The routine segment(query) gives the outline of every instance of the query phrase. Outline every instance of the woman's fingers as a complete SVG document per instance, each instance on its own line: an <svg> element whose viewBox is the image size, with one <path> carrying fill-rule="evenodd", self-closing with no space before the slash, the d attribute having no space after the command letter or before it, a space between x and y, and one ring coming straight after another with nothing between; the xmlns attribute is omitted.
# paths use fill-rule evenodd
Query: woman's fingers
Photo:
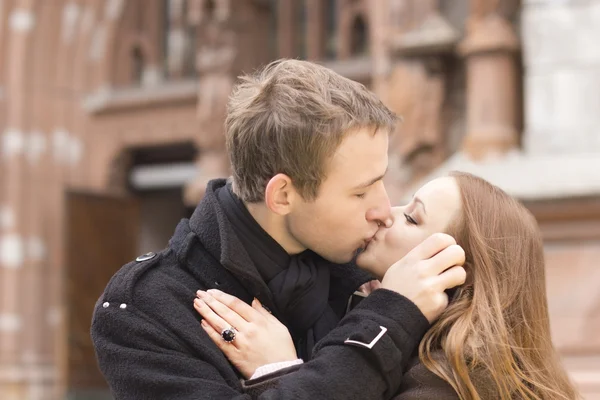
<svg viewBox="0 0 600 400"><path fill-rule="evenodd" d="M264 308L258 299L254 299L251 306L240 301L236 302L232 301L232 296L210 290L208 293L198 292L200 298L194 299L194 306L204 319L202 323L202 327L211 339L230 361L246 378L250 378L258 367L276 362L297 360L297 354L294 344L288 329ZM238 331L233 341L227 342L221 337L222 329L234 326ZM239 315L236 310L244 314L248 320ZM229 309L228 304L236 309Z"/></svg>
<svg viewBox="0 0 600 400"><path fill-rule="evenodd" d="M260 314L252 307L236 297L233 296L216 289L211 289L206 292L208 293L231 310L235 312L244 319L249 322L256 321L254 320L260 319Z"/></svg>
<svg viewBox="0 0 600 400"><path fill-rule="evenodd" d="M194 300L194 307L207 323L220 334L223 330L232 326L238 329L237 327L220 317L204 300L198 298Z"/></svg>
<svg viewBox="0 0 600 400"><path fill-rule="evenodd" d="M227 344L229 344L223 340L220 333L215 330L210 324L203 319L201 322L202 327L211 339L220 348L225 347L227 347L222 345Z"/></svg>
<svg viewBox="0 0 600 400"><path fill-rule="evenodd" d="M214 297L210 294L206 292L198 290L197 296L207 304L213 311L230 325L235 327L239 330L243 330L247 325L247 321L243 318L237 313L224 304L218 299Z"/></svg>
<svg viewBox="0 0 600 400"><path fill-rule="evenodd" d="M431 258L428 262L428 267L431 275L439 275L443 274L446 269L451 266L462 266L465 262L465 254L464 249L460 246L455 244L449 246L438 253Z"/></svg>
<svg viewBox="0 0 600 400"><path fill-rule="evenodd" d="M453 266L434 278L437 279L439 287L442 290L453 288L461 285L465 283L466 279L466 273L465 269L461 266Z"/></svg>

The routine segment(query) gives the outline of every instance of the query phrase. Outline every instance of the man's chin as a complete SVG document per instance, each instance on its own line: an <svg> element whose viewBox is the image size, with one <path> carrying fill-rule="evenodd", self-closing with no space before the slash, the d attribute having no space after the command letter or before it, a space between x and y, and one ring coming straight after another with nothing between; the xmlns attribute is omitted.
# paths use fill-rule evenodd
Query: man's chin
<svg viewBox="0 0 600 400"><path fill-rule="evenodd" d="M356 251L354 252L345 254L345 255L340 254L336 255L331 255L327 257L321 256L324 258L333 263L337 264L341 264L354 263L358 255Z"/></svg>
<svg viewBox="0 0 600 400"><path fill-rule="evenodd" d="M330 254L332 253L327 254L324 252L317 252L313 250L323 258L332 263L339 264L355 263L357 258L364 249L361 248L343 253L339 252L335 254Z"/></svg>

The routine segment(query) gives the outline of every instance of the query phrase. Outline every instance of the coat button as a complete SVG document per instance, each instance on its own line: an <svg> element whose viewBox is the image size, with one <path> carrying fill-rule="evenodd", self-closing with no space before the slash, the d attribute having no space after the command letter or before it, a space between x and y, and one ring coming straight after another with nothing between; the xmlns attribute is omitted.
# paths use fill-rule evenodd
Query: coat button
<svg viewBox="0 0 600 400"><path fill-rule="evenodd" d="M137 257L136 260L138 262L146 261L156 257L156 253L152 252L149 252L145 254Z"/></svg>
<svg viewBox="0 0 600 400"><path fill-rule="evenodd" d="M110 302L104 302L103 304L103 308L108 308L110 304L108 303Z"/></svg>
<svg viewBox="0 0 600 400"><path fill-rule="evenodd" d="M127 307L128 306L124 303L123 302L120 306L120 309L126 309Z"/></svg>

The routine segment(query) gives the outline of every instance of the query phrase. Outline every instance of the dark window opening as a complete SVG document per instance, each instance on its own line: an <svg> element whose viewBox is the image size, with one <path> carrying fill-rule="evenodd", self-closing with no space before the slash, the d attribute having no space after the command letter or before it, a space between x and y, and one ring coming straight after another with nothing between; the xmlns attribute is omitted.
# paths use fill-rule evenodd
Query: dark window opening
<svg viewBox="0 0 600 400"><path fill-rule="evenodd" d="M351 36L351 55L354 56L366 55L369 51L369 43L368 32L366 24L362 16L357 16L354 21L352 25Z"/></svg>
<svg viewBox="0 0 600 400"><path fill-rule="evenodd" d="M142 82L144 70L145 62L143 54L139 46L133 48L131 55L132 59L132 81L137 84L141 84Z"/></svg>
<svg viewBox="0 0 600 400"><path fill-rule="evenodd" d="M306 6L303 1L296 3L296 25L296 30L295 34L296 42L296 54L298 58L303 59L307 59L307 45L306 41L307 27L307 17Z"/></svg>
<svg viewBox="0 0 600 400"><path fill-rule="evenodd" d="M204 4L204 17L207 19L211 19L213 18L216 7L215 1L213 0L206 0Z"/></svg>
<svg viewBox="0 0 600 400"><path fill-rule="evenodd" d="M324 2L325 12L325 19L324 17L325 25L324 33L325 35L325 49L324 59L335 59L337 54L337 36L336 32L337 26L337 13L336 0L327 0Z"/></svg>

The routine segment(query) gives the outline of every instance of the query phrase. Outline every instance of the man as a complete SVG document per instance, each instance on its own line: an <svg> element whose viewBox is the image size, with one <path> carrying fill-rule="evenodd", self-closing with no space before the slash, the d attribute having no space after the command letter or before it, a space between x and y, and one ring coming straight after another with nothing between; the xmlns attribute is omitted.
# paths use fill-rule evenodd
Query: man
<svg viewBox="0 0 600 400"><path fill-rule="evenodd" d="M379 398L395 392L401 380L402 371L425 331L448 303L444 290L464 282L464 269L446 269L465 262L452 239L443 235L432 237L416 251L393 266L381 283L383 288L375 291L344 317L350 294L371 278L349 264L358 250L366 246L382 224L392 224L389 201L382 180L387 168L388 135L393 130L397 117L363 86L316 64L295 60L283 60L272 63L255 76L244 76L230 97L226 122L226 139L233 170L232 182L213 180L190 220L181 220L168 248L157 254L151 253L123 267L111 280L95 309L92 332L99 365L117 399L215 399L248 398L242 391L256 382L244 381L201 328L192 304L197 290L219 289L250 303L255 297L289 328L300 357L306 361L297 371L279 380L278 386L263 392L260 398ZM230 341L242 334L231 327L223 331L223 340ZM348 379L361 389L350 394L343 391Z"/></svg>

